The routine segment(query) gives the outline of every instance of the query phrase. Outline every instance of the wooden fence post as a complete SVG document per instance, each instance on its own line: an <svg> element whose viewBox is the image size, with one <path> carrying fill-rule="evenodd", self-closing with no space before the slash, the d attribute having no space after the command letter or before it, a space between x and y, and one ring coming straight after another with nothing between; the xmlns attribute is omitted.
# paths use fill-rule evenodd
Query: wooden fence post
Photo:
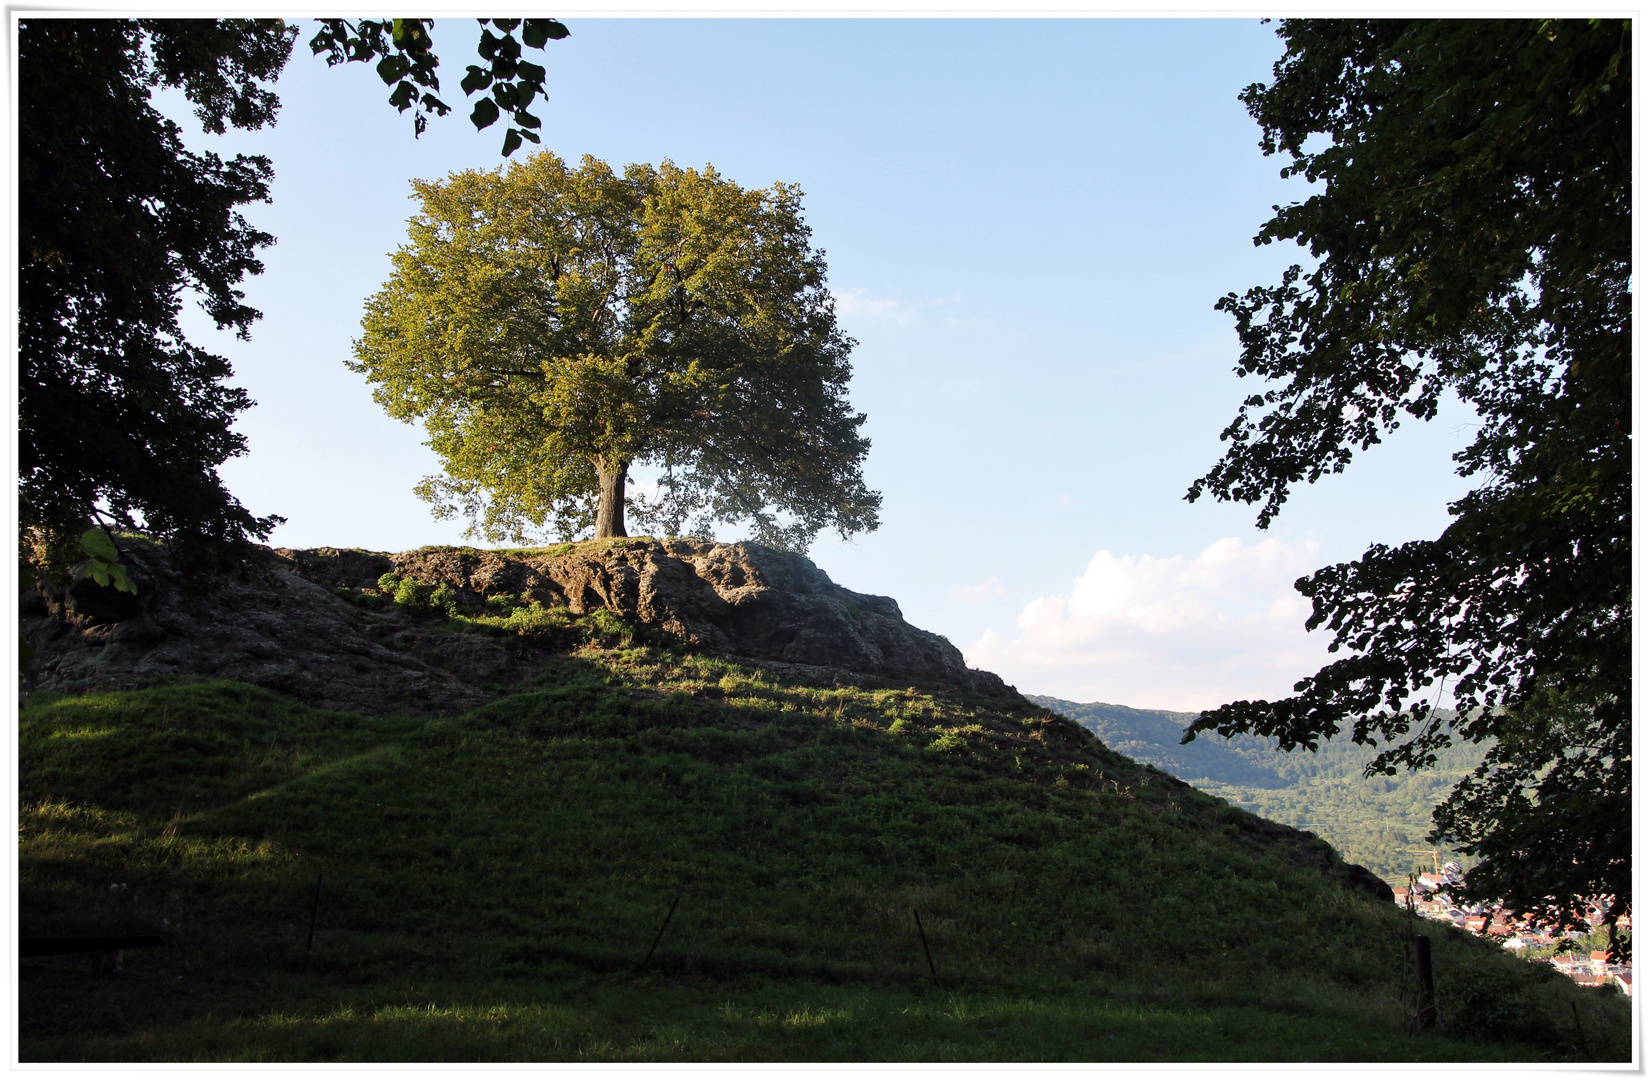
<svg viewBox="0 0 1649 1080"><path fill-rule="evenodd" d="M1419 1011L1417 1017L1417 1025L1420 1030L1426 1030L1436 1026L1436 1005L1431 953L1431 942L1426 935L1417 935L1415 939L1417 972L1419 987Z"/></svg>
<svg viewBox="0 0 1649 1080"><path fill-rule="evenodd" d="M930 975L937 990L940 985L923 926L920 918L919 911L913 908L913 912L926 959L930 970Z"/></svg>
<svg viewBox="0 0 1649 1080"><path fill-rule="evenodd" d="M318 872L314 898L308 932L306 951L312 951L314 936L322 885L323 874Z"/></svg>
<svg viewBox="0 0 1649 1080"><path fill-rule="evenodd" d="M680 893L673 899L665 918L645 958L638 967L638 972L645 969L652 959L658 945L661 941L680 899Z"/></svg>

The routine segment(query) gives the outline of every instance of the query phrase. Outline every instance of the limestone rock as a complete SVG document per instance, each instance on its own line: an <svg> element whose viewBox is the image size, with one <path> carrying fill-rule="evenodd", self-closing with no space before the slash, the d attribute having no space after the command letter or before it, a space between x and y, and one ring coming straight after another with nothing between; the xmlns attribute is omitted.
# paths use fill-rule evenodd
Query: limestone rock
<svg viewBox="0 0 1649 1080"><path fill-rule="evenodd" d="M510 553L426 549L389 557L397 574L423 582L450 584L464 603L479 604L492 595L528 596L548 605L565 604L576 614L604 608L712 652L748 659L839 671L885 684L963 687L985 693L1007 692L997 676L969 669L959 651L941 636L908 625L894 599L858 593L836 584L806 557L753 544L724 544L690 539L630 540L572 546L564 552Z"/></svg>
<svg viewBox="0 0 1649 1080"><path fill-rule="evenodd" d="M70 690L138 687L169 676L190 675L239 680L283 692L320 707L360 713L440 714L472 707L488 701L488 695L446 671L378 643L369 616L321 586L281 569L229 586L209 597L191 596L156 547L137 541L122 541L123 559L139 592L135 598L80 580L64 594L31 590L22 594L21 631L34 649L33 684L37 689Z"/></svg>
<svg viewBox="0 0 1649 1080"><path fill-rule="evenodd" d="M444 714L475 707L491 696L476 684L510 685L543 669L563 642L451 634L396 611L368 612L344 597L375 589L382 574L453 588L460 610L481 611L492 596L534 601L583 614L602 608L715 654L757 662L788 678L845 685L955 687L992 695L1012 692L994 674L971 670L948 640L906 624L895 600L845 590L805 557L756 545L636 539L516 552L432 548L394 554L335 549L276 550L269 571L208 597L190 596L154 546L129 541L130 571L141 590L135 601L80 581L64 595L23 594L22 630L35 649L34 684L42 690L140 686L164 675L190 674L249 681L327 708L367 713Z"/></svg>

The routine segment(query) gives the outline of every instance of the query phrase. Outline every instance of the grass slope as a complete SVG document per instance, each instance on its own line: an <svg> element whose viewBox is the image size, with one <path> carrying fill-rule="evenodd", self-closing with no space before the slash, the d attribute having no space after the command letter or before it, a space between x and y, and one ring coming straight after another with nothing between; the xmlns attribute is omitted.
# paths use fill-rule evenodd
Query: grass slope
<svg viewBox="0 0 1649 1080"><path fill-rule="evenodd" d="M179 945L127 953L123 972L93 978L81 958L26 962L19 987L22 1060L1310 1060L1628 1060L1630 1023L1625 1005L1449 932L1435 945L1445 1031L1408 1036L1402 916L1306 864L1309 853L1260 843L1253 818L1106 749L1075 725L1018 700L785 685L757 670L648 645L581 648L524 691L458 718L422 721L325 713L241 684L203 683L73 697L33 695L20 714L20 924L25 934L171 926ZM680 900L649 968L637 969L675 897ZM912 910L920 911L940 984L931 981ZM318 874L323 876L313 952L305 947Z"/></svg>
<svg viewBox="0 0 1649 1080"><path fill-rule="evenodd" d="M1317 751L1280 752L1270 740L1240 735L1227 740L1206 732L1185 746L1178 740L1197 714L1132 708L1104 703L1079 703L1032 695L1028 699L1079 723L1115 750L1161 769L1227 801L1269 819L1312 831L1328 840L1347 860L1362 864L1394 884L1402 884L1417 864L1433 870L1433 858L1416 852L1435 847L1425 839L1432 828L1431 811L1459 781L1481 762L1490 744L1456 745L1441 751L1435 768L1388 777L1364 777L1363 768L1377 751L1352 742L1347 732L1324 742ZM1438 860L1456 859L1469 867L1474 860L1452 849L1440 848Z"/></svg>

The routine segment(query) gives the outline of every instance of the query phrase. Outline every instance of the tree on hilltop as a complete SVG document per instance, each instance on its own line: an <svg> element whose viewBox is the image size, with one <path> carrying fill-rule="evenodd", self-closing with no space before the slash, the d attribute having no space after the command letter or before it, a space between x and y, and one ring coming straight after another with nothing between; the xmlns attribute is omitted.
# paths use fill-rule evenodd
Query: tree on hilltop
<svg viewBox="0 0 1649 1080"><path fill-rule="evenodd" d="M876 528L880 496L864 487L860 469L869 446L846 399L851 343L837 328L821 253L812 248L794 184L748 191L714 171L631 164L621 175L588 156L577 169L543 151L503 169L456 172L443 181L413 182L420 205L385 286L368 301L352 368L375 382L374 398L399 420L423 420L445 475L426 478L416 490L444 517L467 515L473 535L519 541L551 524L563 535L625 536L626 501L649 526L668 533L746 520L759 540L800 551L824 527L846 535ZM658 497L625 497L629 468L642 463L663 467Z"/></svg>
<svg viewBox="0 0 1649 1080"><path fill-rule="evenodd" d="M1321 569L1295 586L1314 603L1307 627L1333 630L1332 650L1350 652L1299 683L1284 701L1239 701L1205 713L1187 730L1274 736L1284 749L1315 746L1348 723L1357 741L1396 740L1369 763L1370 774L1430 766L1452 739L1497 741L1484 762L1435 812L1433 838L1485 859L1467 875L1468 891L1575 924L1587 897L1611 896L1610 925L1631 903L1631 24L1626 20L1283 20L1279 33L1288 46L1270 86L1255 84L1241 95L1264 132L1264 153L1289 155L1284 173L1323 183L1321 192L1277 211L1255 243L1292 240L1309 247L1319 264L1217 304L1235 317L1242 350L1237 372L1276 382L1248 398L1222 437L1229 449L1187 495L1260 503L1265 528L1296 484L1336 472L1407 418L1430 420L1449 391L1477 410L1482 427L1456 458L1459 474L1482 482L1449 509L1453 520L1438 539L1372 547L1357 561ZM1458 706L1454 718L1434 708L1445 686Z"/></svg>

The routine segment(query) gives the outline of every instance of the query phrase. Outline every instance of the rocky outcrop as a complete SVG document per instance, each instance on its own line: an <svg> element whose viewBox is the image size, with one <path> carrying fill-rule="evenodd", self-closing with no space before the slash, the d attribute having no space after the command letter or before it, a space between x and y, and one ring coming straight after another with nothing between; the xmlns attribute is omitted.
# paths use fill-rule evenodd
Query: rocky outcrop
<svg viewBox="0 0 1649 1080"><path fill-rule="evenodd" d="M393 554L334 549L277 550L268 571L209 596L190 596L155 547L131 541L127 560L141 591L136 599L82 581L63 594L37 591L24 594L23 632L35 650L34 685L48 690L138 686L165 675L192 674L254 682L323 707L359 712L448 713L473 707L490 697L480 686L502 688L540 671L564 641L452 634L400 611L367 611L350 598L374 594L384 573L427 585L446 586L459 611L488 611L488 601L536 602L585 614L602 608L708 652L759 663L786 677L837 684L950 687L991 694L1010 692L995 674L971 670L948 640L906 624L895 600L845 590L805 557L750 544L723 544L694 540L621 540L518 552L436 548Z"/></svg>
<svg viewBox="0 0 1649 1080"><path fill-rule="evenodd" d="M122 541L122 557L139 592L135 598L81 578L63 593L44 587L22 593L21 632L33 649L32 685L39 690L76 690L138 687L175 676L203 676L248 682L291 695L319 707L362 713L444 714L483 704L490 696L459 677L384 642L389 627L327 589L290 572L275 571L229 585L209 596L192 596L158 550L142 541Z"/></svg>
<svg viewBox="0 0 1649 1080"><path fill-rule="evenodd" d="M907 624L893 598L857 593L836 584L806 557L755 545L682 539L665 541L627 540L518 553L456 549L424 549L386 557L394 573L420 582L452 586L460 606L481 609L489 597L533 599L547 606L566 606L577 615L603 608L710 652L759 661L842 672L858 680L903 685L946 685L999 693L1007 689L995 675L968 669L960 652L944 638ZM337 587L362 588L376 583L373 567L360 553L279 552L299 575Z"/></svg>

